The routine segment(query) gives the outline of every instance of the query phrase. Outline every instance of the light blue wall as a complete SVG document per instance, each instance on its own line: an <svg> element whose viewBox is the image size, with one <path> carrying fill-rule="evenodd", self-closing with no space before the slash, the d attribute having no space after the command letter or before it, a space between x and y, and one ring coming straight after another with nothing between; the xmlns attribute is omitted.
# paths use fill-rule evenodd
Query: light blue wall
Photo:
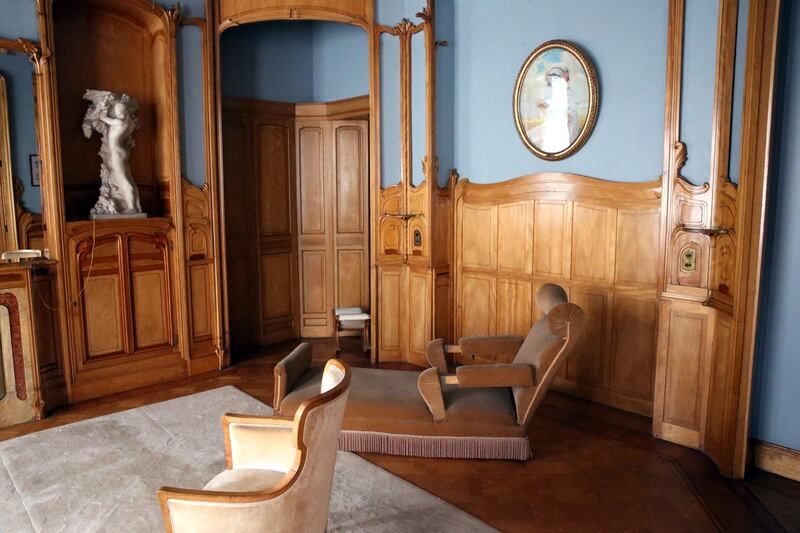
<svg viewBox="0 0 800 533"><path fill-rule="evenodd" d="M197 50L202 50L202 31L196 26L184 26L179 29L177 39L178 68L181 140L181 153L182 175L199 188L204 185L206 173L205 142L205 125L202 53L198 54Z"/></svg>
<svg viewBox="0 0 800 533"><path fill-rule="evenodd" d="M782 57L778 65L772 169L770 177L767 215L768 219L762 289L762 301L757 339L758 347L754 385L751 434L755 438L800 450L800 333L797 321L800 314L800 277L797 272L800 261L800 208L800 117L800 102L797 98L797 88L800 84L800 5L784 2L782 17Z"/></svg>
<svg viewBox="0 0 800 533"><path fill-rule="evenodd" d="M729 166L729 177L735 183L739 183L740 172L742 117L744 94L744 80L746 57L747 33L747 22L749 10L749 0L739 0L734 73L734 82L732 100L731 135Z"/></svg>
<svg viewBox="0 0 800 533"><path fill-rule="evenodd" d="M439 173L438 180L440 184L446 183L451 169L455 168L455 104L454 100L455 88L455 56L454 52L455 36L455 7L456 0L440 0L436 3L435 36L438 41L447 41L448 45L437 47L436 53L436 150L439 161Z"/></svg>
<svg viewBox="0 0 800 533"><path fill-rule="evenodd" d="M0 37L16 39L20 37L35 41L39 41L38 30L38 24L34 0L0 0Z"/></svg>
<svg viewBox="0 0 800 533"><path fill-rule="evenodd" d="M222 95L227 97L295 102L313 101L313 69L312 22L274 22L247 24L226 30L221 36Z"/></svg>
<svg viewBox="0 0 800 533"><path fill-rule="evenodd" d="M351 25L329 22L313 22L313 67L314 101L325 102L369 94L369 41L367 32L362 28Z"/></svg>
<svg viewBox="0 0 800 533"><path fill-rule="evenodd" d="M8 98L12 172L13 176L19 179L24 188L22 199L24 205L29 211L41 213L41 189L31 185L29 155L38 153L35 126L35 115L32 76L32 67L26 54L0 55L0 73L6 80Z"/></svg>
<svg viewBox="0 0 800 533"><path fill-rule="evenodd" d="M717 0L687 0L686 4L681 113L681 126L680 137L686 143L688 158L681 174L694 184L701 184L709 181L711 158L712 127L716 52L716 40L719 6Z"/></svg>
<svg viewBox="0 0 800 533"><path fill-rule="evenodd" d="M500 9L496 2L481 0L457 0L455 11L455 37L452 43L455 55L455 164L461 175L475 182L496 182L531 173L545 171L562 171L621 181L644 181L656 179L662 174L666 44L668 17L667 2L662 0L572 0L567 7L562 0L504 0ZM578 153L560 162L546 162L533 155L522 143L515 128L512 107L513 88L520 66L535 47L550 39L564 39L574 42L587 52L597 69L600 86L600 110L593 134Z"/></svg>
<svg viewBox="0 0 800 533"><path fill-rule="evenodd" d="M296 102L312 102L329 101L369 94L369 46L367 33L359 27L337 23L310 21L281 21L245 25L224 31L222 38L223 95L229 97Z"/></svg>

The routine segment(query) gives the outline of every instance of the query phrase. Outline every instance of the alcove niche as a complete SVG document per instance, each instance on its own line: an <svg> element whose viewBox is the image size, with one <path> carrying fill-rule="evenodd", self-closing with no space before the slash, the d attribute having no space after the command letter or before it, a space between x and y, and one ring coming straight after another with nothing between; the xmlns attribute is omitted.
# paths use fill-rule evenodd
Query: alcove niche
<svg viewBox="0 0 800 533"><path fill-rule="evenodd" d="M82 134L81 123L89 103L82 98L87 89L107 90L129 94L138 101L139 127L134 134L135 146L130 161L133 176L140 190L142 209L151 217L170 215L170 186L179 173L177 144L174 85L175 59L168 11L153 9L153 4L145 0L55 0L53 4L53 29L57 61L57 86L65 213L67 221L86 220L98 196L100 159L98 155L101 141L98 134L87 140Z"/></svg>

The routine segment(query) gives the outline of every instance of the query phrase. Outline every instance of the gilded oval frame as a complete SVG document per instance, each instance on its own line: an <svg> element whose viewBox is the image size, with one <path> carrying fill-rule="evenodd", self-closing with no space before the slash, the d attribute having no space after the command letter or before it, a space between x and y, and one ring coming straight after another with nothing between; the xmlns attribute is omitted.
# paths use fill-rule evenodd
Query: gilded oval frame
<svg viewBox="0 0 800 533"><path fill-rule="evenodd" d="M551 40L540 45L531 52L523 63L518 73L515 84L513 98L513 113L516 129L523 143L533 154L542 159L550 161L562 160L576 153L586 142L591 135L596 122L599 106L599 91L597 75L594 66L584 51L576 45L568 41L562 40ZM561 48L572 54L584 70L588 84L589 98L587 115L586 120L577 136L566 148L557 152L547 152L536 146L530 139L523 125L520 110L520 94L529 70L534 61L547 51L555 48Z"/></svg>

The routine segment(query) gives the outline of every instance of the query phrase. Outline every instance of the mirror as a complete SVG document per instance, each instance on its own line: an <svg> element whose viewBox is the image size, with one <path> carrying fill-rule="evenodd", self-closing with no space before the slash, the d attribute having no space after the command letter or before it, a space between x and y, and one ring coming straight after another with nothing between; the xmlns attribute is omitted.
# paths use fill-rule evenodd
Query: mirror
<svg viewBox="0 0 800 533"><path fill-rule="evenodd" d="M0 217L3 221L2 242L3 251L29 248L44 249L44 238L42 221L41 174L36 128L35 93L33 69L27 54L15 51L0 54L0 131L0 196L2 200Z"/></svg>
<svg viewBox="0 0 800 533"><path fill-rule="evenodd" d="M546 160L560 160L574 154L587 140L594 126L598 108L599 95L595 70L588 58L578 47L565 41L549 41L536 48L525 61L518 76L514 93L514 110L516 127L523 142L535 155Z"/></svg>

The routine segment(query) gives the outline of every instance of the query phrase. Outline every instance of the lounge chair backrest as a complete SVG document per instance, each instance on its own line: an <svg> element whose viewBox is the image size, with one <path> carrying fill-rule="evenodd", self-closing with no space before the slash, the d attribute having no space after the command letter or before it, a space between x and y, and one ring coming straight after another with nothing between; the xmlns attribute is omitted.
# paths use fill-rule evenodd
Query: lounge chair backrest
<svg viewBox="0 0 800 533"><path fill-rule="evenodd" d="M516 409L517 422L522 425L528 423L543 399L553 379L574 349L584 330L586 318L584 312L577 305L568 303L566 292L559 285L547 284L540 288L536 295L536 302L543 315L531 328L512 363L530 364L535 367L536 385L532 387L512 387Z"/></svg>

